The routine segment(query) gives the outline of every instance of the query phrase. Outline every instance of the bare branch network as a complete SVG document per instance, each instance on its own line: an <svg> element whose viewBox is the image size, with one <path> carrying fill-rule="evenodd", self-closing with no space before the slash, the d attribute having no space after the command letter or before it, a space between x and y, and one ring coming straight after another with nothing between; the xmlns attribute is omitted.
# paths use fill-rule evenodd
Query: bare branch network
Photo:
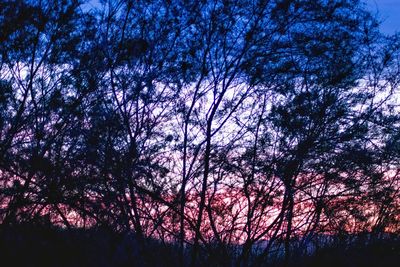
<svg viewBox="0 0 400 267"><path fill-rule="evenodd" d="M177 246L182 264L195 266L219 252L218 266L254 266L274 257L290 261L296 253L306 254L341 236L364 233L379 237L388 233L400 234L400 179L399 56L400 40L398 35L388 36L380 33L377 19L365 10L365 5L357 0L293 0L129 1L90 1L86 3L74 0L12 1L3 0L0 4L0 219L2 226L26 224L62 226L67 229L105 227L120 233L133 232L142 249L150 239Z"/></svg>

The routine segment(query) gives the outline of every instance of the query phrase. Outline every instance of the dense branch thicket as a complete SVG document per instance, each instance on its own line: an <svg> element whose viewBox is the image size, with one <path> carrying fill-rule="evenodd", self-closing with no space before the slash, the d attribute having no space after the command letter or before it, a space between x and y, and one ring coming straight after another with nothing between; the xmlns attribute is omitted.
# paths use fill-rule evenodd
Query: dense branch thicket
<svg viewBox="0 0 400 267"><path fill-rule="evenodd" d="M133 232L143 250L149 238L177 246L181 256L181 264L199 264L203 255L218 255L218 264L257 265L273 257L282 257L288 263L295 253L308 254L336 238L346 238L351 234L368 233L370 239L400 232L400 121L398 105L400 36L385 36L379 32L379 23L358 0L312 0L112 1L5 1L0 3L0 220L4 227L23 223L58 225L69 229L102 226L117 232Z"/></svg>

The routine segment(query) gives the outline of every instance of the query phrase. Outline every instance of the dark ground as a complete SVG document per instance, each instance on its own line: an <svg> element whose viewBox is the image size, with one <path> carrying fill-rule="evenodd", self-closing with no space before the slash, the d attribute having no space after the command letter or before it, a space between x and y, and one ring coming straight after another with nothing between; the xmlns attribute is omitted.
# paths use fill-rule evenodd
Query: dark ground
<svg viewBox="0 0 400 267"><path fill-rule="evenodd" d="M133 234L116 234L107 229L76 230L65 230L51 227L21 226L0 227L0 248L1 266L20 266L39 267L54 266L58 267L85 266L111 266L146 266L150 267L161 266L179 266L178 251L175 246L162 244L154 240L146 240L146 249L141 251L139 243ZM290 266L313 267L321 266L356 267L393 267L400 266L400 242L397 237L392 240L376 241L368 245L355 244L354 246L345 248L337 244L333 247L321 249L316 255L294 259ZM221 266L206 259L203 266ZM272 266L266 264L262 266Z"/></svg>

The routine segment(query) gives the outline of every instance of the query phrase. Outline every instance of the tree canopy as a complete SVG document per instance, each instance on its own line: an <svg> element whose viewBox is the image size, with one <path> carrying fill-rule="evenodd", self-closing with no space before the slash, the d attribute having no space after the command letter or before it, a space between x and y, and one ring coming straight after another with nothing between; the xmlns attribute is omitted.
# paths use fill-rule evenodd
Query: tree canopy
<svg viewBox="0 0 400 267"><path fill-rule="evenodd" d="M145 248L147 237L179 244L183 264L188 264L186 247L190 247L192 266L201 260L198 253L218 251L222 266L230 258L236 258L239 267L254 264L274 255L274 250L282 248L287 262L295 249L310 241L317 248L328 236L366 232L376 234L399 233L400 213L399 132L400 122L398 105L400 40L398 35L389 36L380 33L378 20L368 12L360 0L292 0L132 1L128 0L89 2L74 0L39 1L2 1L0 12L0 220L3 225L26 223L46 223L71 228L109 227L118 232L133 231ZM229 249L240 244L240 249Z"/></svg>

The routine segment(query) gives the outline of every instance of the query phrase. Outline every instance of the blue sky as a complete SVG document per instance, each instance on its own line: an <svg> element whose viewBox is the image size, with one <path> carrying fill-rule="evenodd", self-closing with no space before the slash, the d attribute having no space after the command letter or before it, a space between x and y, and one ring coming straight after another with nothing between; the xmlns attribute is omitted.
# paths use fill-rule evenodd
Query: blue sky
<svg viewBox="0 0 400 267"><path fill-rule="evenodd" d="M400 0L367 0L366 2L368 7L373 13L378 11L379 17L383 21L381 27L382 31L388 34L392 34L396 32L400 32Z"/></svg>

